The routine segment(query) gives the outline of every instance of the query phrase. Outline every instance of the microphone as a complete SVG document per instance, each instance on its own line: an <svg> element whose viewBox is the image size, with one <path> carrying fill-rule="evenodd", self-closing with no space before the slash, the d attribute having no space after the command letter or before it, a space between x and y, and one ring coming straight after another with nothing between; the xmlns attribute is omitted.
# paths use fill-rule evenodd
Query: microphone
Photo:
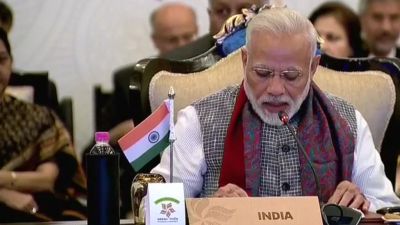
<svg viewBox="0 0 400 225"><path fill-rule="evenodd" d="M312 164L312 163L307 154L305 150L303 145L300 142L296 134L294 127L289 124L289 117L287 113L282 111L281 110L278 114L278 116L282 123L287 127L291 134L294 138L296 142L298 147L301 151L305 158L312 171L316 185L318 198L322 200L321 197L321 192L319 180L316 174L315 169Z"/></svg>

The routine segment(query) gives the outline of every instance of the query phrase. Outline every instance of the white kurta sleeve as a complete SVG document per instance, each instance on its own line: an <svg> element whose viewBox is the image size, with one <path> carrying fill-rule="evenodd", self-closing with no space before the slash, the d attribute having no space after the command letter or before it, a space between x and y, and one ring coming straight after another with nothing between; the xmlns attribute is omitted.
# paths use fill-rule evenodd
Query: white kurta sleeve
<svg viewBox="0 0 400 225"><path fill-rule="evenodd" d="M199 120L195 108L192 106L188 106L178 113L175 129L176 140L174 143L173 161L174 160L173 182L182 182L184 186L185 197L197 197L201 192L203 185L203 176L206 171L206 166ZM169 183L170 177L170 151L169 147L162 153L161 161L159 165L154 168L151 172L161 174Z"/></svg>
<svg viewBox="0 0 400 225"><path fill-rule="evenodd" d="M371 133L367 123L360 112L356 111L357 127L357 132L356 147L354 155L354 162L352 176L352 182L356 184L361 190L365 196L371 203L369 211L375 212L379 208L387 206L400 205L400 201L394 192L391 183L384 173L384 166L381 160L379 153L375 148Z"/></svg>

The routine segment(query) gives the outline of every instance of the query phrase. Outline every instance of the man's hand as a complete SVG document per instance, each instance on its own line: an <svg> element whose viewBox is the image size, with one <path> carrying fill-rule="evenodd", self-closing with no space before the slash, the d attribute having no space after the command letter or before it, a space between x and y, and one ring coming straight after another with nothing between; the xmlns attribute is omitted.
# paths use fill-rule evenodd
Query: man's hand
<svg viewBox="0 0 400 225"><path fill-rule="evenodd" d="M215 192L213 197L248 197L247 193L241 188L239 186L230 183L222 187L221 187Z"/></svg>
<svg viewBox="0 0 400 225"><path fill-rule="evenodd" d="M370 203L365 197L358 187L354 184L348 181L342 181L337 186L335 191L328 201L328 203L331 203L353 208L361 209L362 211L367 212L369 208L370 204Z"/></svg>

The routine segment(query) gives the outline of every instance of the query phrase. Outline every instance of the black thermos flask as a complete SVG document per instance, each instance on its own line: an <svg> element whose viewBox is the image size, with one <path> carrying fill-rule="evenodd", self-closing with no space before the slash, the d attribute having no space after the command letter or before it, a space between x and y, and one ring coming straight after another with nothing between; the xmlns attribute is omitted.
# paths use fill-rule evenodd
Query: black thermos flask
<svg viewBox="0 0 400 225"><path fill-rule="evenodd" d="M107 137L103 132L96 132L96 144L86 156L87 185L88 191L87 197L88 215L88 225L120 225L119 200L119 154L114 151L110 145L109 147L107 138L105 138L106 142L100 142L97 140L104 136ZM101 136L98 133L103 133Z"/></svg>

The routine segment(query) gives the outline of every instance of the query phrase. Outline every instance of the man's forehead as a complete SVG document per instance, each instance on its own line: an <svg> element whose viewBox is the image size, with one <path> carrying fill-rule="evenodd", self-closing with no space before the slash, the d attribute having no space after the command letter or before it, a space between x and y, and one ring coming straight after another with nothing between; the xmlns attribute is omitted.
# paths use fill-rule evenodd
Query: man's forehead
<svg viewBox="0 0 400 225"><path fill-rule="evenodd" d="M373 1L367 6L366 10L370 12L384 11L385 13L388 9L392 12L397 10L400 14L400 0L381 0L379 1Z"/></svg>
<svg viewBox="0 0 400 225"><path fill-rule="evenodd" d="M243 6L255 4L258 5L262 5L264 1L265 0L210 0L210 5L226 5L234 7L235 6Z"/></svg>

